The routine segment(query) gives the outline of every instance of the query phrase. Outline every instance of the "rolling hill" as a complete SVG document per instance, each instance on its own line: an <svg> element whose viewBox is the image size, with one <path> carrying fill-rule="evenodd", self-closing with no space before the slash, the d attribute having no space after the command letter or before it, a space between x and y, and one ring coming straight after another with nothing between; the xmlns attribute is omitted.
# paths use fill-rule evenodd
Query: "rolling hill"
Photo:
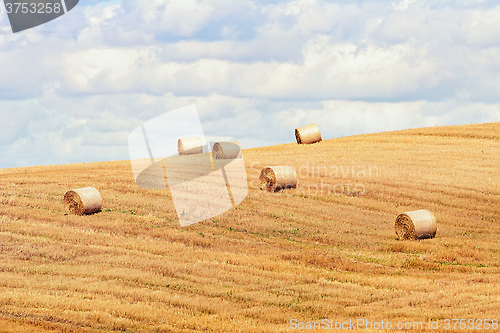
<svg viewBox="0 0 500 333"><path fill-rule="evenodd" d="M311 145L286 144L243 150L249 188L249 195L239 206L213 219L181 228L168 190L145 190L135 185L129 161L121 161L5 169L0 169L0 332L102 332L115 331L138 332L271 332L297 331L293 325L320 322L324 325L359 321L375 323L422 323L425 330L428 320L439 321L439 331L445 331L445 320L454 318L479 320L500 318L500 123L424 128L330 139ZM434 213L438 227L436 238L417 241L398 241L394 231L394 220L399 213L426 208ZM87 216L68 216L61 201L66 190L88 186L98 188L104 201L101 213ZM271 194L259 190L258 175L265 165L293 165L297 171L299 186Z"/></svg>

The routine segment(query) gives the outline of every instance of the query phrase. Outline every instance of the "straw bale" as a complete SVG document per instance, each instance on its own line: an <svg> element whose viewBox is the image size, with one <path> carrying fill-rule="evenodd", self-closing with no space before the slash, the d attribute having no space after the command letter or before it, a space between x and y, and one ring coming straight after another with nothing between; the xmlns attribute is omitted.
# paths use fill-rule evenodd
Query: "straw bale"
<svg viewBox="0 0 500 333"><path fill-rule="evenodd" d="M395 224L395 232L399 239L410 240L433 238L437 232L437 227L435 218L431 212L427 210L417 210L415 211L411 211L398 215Z"/></svg>
<svg viewBox="0 0 500 333"><path fill-rule="evenodd" d="M212 152L213 154L214 159L232 159L241 158L241 149L240 144L236 141L231 141L229 142L216 142L213 146Z"/></svg>
<svg viewBox="0 0 500 333"><path fill-rule="evenodd" d="M203 152L203 147L202 140L198 137L193 137L191 138L182 138L178 140L178 154L180 155L184 155L199 154Z"/></svg>
<svg viewBox="0 0 500 333"><path fill-rule="evenodd" d="M63 203L66 207L69 213L77 215L83 215L95 213L100 211L102 206L102 199L97 189L90 187L85 188L73 189L66 192L64 196Z"/></svg>
<svg viewBox="0 0 500 333"><path fill-rule="evenodd" d="M295 129L295 136L298 144L309 144L318 142L322 140L321 135L321 134L317 125L315 124L311 124L306 126L300 127Z"/></svg>
<svg viewBox="0 0 500 333"><path fill-rule="evenodd" d="M297 186L297 180L295 168L291 166L267 166L261 171L259 179L261 184L261 189L271 192L274 192L285 188Z"/></svg>

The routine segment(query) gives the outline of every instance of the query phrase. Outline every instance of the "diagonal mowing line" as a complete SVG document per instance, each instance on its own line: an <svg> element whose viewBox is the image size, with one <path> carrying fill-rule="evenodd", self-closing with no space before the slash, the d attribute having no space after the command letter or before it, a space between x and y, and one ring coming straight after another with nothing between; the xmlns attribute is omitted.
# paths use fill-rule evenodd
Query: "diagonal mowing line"
<svg viewBox="0 0 500 333"><path fill-rule="evenodd" d="M210 161L212 172L215 171L214 163L213 158L213 152L210 148L210 141L207 140L206 142L207 144L207 150L209 154L210 160ZM226 182L227 184L227 181Z"/></svg>
<svg viewBox="0 0 500 333"><path fill-rule="evenodd" d="M167 176L166 171L165 163L165 159L161 159L161 162L162 168L165 184L166 189L170 192L171 197L173 198L169 188Z"/></svg>
<svg viewBox="0 0 500 333"><path fill-rule="evenodd" d="M232 193L227 176L226 172L224 167L221 168L226 185L228 192L230 200L234 209L235 205L236 207Z"/></svg>
<svg viewBox="0 0 500 333"><path fill-rule="evenodd" d="M144 137L147 147L148 151L151 161L152 164L154 164L154 158L152 152L145 129L144 124L141 124L141 127Z"/></svg>

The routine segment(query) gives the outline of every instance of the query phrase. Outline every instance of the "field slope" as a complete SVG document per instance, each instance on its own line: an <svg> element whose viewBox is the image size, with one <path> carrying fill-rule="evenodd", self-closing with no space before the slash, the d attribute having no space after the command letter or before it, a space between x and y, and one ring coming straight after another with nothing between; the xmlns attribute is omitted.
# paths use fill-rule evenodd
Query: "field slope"
<svg viewBox="0 0 500 333"><path fill-rule="evenodd" d="M291 331L290 319L309 322L325 319L341 322L363 319L373 322L424 322L449 318L500 319L500 123L426 128L331 139L312 145L287 144L244 150L243 154L247 170L249 195L238 207L211 220L180 228L169 190L146 190L135 186L129 161L0 169L0 332L101 332L116 331L139 332L272 332ZM393 224L398 213L426 208L435 214L439 229L435 238L421 241L397 241ZM66 190L86 186L98 188L104 200L103 212L88 216L67 215L61 201ZM295 165L299 178L299 187L267 195L258 188L257 176L265 165Z"/></svg>

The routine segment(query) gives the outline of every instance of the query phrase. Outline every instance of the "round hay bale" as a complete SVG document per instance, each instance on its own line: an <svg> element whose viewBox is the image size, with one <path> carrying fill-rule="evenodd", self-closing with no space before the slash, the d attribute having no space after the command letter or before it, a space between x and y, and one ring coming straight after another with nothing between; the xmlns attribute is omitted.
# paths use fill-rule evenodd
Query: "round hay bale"
<svg viewBox="0 0 500 333"><path fill-rule="evenodd" d="M236 141L232 141L228 142L216 142L213 146L212 152L214 160L215 159L233 159L240 158L241 156L241 148L238 142Z"/></svg>
<svg viewBox="0 0 500 333"><path fill-rule="evenodd" d="M261 184L261 189L271 192L275 192L275 191L290 187L297 187L297 180L295 168L290 166L267 166L261 171L259 179Z"/></svg>
<svg viewBox="0 0 500 333"><path fill-rule="evenodd" d="M70 214L83 215L95 213L100 211L102 206L102 199L97 189L90 187L85 188L73 189L66 192L64 196L63 202Z"/></svg>
<svg viewBox="0 0 500 333"><path fill-rule="evenodd" d="M203 152L203 147L202 140L198 137L193 137L191 138L183 138L178 140L178 154L180 155L184 155L199 154Z"/></svg>
<svg viewBox="0 0 500 333"><path fill-rule="evenodd" d="M395 224L395 232L399 239L406 240L414 240L419 239L432 238L435 236L437 229L435 218L431 212L426 210L418 210L416 211L410 211L398 215Z"/></svg>
<svg viewBox="0 0 500 333"><path fill-rule="evenodd" d="M321 134L317 125L315 124L311 124L306 126L300 127L295 129L295 136L298 144L309 144L318 142L322 140L321 135Z"/></svg>

